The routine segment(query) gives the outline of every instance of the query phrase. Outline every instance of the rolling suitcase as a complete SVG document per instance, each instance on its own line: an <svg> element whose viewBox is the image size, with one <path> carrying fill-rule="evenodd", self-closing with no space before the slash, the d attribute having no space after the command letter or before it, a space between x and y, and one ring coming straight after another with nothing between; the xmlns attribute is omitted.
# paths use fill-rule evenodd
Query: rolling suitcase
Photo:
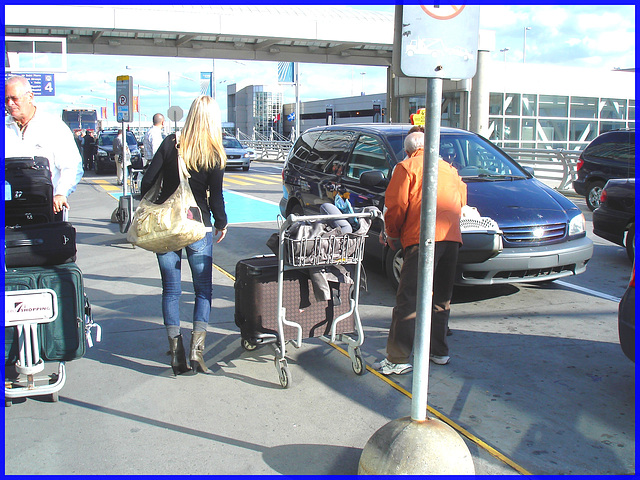
<svg viewBox="0 0 640 480"><path fill-rule="evenodd" d="M49 323L37 324L40 356L47 361L68 361L83 357L85 353L85 331L87 327L87 318L90 318L89 303L84 293L83 278L81 270L75 263L67 263L63 265L35 267L11 268L5 272L5 291L29 290L38 289L51 289L57 294L57 318ZM5 327L5 365L12 365L16 362L19 350L17 330L12 327Z"/></svg>
<svg viewBox="0 0 640 480"><path fill-rule="evenodd" d="M37 157L10 157L5 159L5 188L9 188L11 193L5 192L5 199L11 198L5 201L5 225L10 226L54 222L53 203L53 186L48 158L35 156Z"/></svg>
<svg viewBox="0 0 640 480"><path fill-rule="evenodd" d="M5 227L5 266L10 267L20 267L54 265L75 262L76 258L76 230L69 222L55 222L54 223L38 224L10 227Z"/></svg>
<svg viewBox="0 0 640 480"><path fill-rule="evenodd" d="M276 342L278 325L277 305L278 301L278 260L273 254L241 260L236 264L235 297L235 323L240 329L243 342L247 342L252 346ZM302 270L289 270L284 273L283 306L287 312L287 318L302 325L304 338L309 338L327 335L331 328L334 319L340 315L349 311L352 283L332 283L332 289L339 294L326 301L316 301L310 277ZM354 316L352 315L338 323L336 333L354 332L355 328ZM296 332L293 327L284 326L285 339L295 338Z"/></svg>

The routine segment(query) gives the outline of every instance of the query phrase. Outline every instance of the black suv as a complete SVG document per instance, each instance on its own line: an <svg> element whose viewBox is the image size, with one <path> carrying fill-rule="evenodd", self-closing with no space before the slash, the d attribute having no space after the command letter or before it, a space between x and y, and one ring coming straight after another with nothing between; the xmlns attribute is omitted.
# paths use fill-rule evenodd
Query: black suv
<svg viewBox="0 0 640 480"><path fill-rule="evenodd" d="M113 152L113 142L118 132L113 129L106 129L99 132L96 143L97 149L97 153L95 157L95 172L98 174L105 172L116 172L115 160ZM143 165L141 151L133 132L127 130L126 135L127 144L131 153L131 165L136 169L142 169Z"/></svg>
<svg viewBox="0 0 640 480"><path fill-rule="evenodd" d="M577 164L577 179L573 181L573 188L580 196L584 194L588 208L593 211L599 206L602 189L608 180L614 178L630 178L635 177L635 129L629 130L613 130L602 133L589 144L582 153Z"/></svg>
<svg viewBox="0 0 640 480"><path fill-rule="evenodd" d="M635 178L627 179L613 179L608 181L602 191L600 206L593 213L593 233L625 248L629 259L633 261L634 257L635 217Z"/></svg>
<svg viewBox="0 0 640 480"><path fill-rule="evenodd" d="M586 237L584 216L574 204L561 194L539 181L505 153L483 137L464 130L442 127L440 133L440 156L457 168L468 189L468 205L478 208L480 215L494 219L503 233L503 251L485 261L470 257L469 242L461 248L458 263L457 284L484 285L502 283L546 281L583 272L593 252L593 242ZM283 197L280 203L280 211L285 217L292 213L318 215L322 204L331 201L336 192L347 192L354 210L371 205L383 210L385 191L395 165L405 157L403 141L412 125L373 123L336 125L309 129L302 134L291 149L283 170ZM365 246L365 254L380 260L392 284L396 285L402 260L401 252L394 253L378 241L378 234L383 228L382 221L372 223Z"/></svg>

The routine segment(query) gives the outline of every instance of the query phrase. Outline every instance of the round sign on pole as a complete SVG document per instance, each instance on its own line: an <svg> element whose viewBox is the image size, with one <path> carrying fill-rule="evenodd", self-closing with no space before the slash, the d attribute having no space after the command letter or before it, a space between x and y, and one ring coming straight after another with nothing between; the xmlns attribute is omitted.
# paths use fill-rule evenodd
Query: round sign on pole
<svg viewBox="0 0 640 480"><path fill-rule="evenodd" d="M169 118L171 121L176 122L182 119L183 115L183 110L178 106L174 106L170 107L167 113Z"/></svg>

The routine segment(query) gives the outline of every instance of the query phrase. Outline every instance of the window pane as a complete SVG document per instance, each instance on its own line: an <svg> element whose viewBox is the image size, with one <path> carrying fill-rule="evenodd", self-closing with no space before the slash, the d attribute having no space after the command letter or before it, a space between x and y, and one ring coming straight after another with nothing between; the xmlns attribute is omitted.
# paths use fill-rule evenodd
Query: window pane
<svg viewBox="0 0 640 480"><path fill-rule="evenodd" d="M333 166L334 162L344 163L346 155L350 149L350 145L352 141L353 135L351 132L342 132L341 131L324 131L316 143L313 151L318 153L317 158L308 158L308 167L318 171L327 172L335 170Z"/></svg>
<svg viewBox="0 0 640 480"><path fill-rule="evenodd" d="M503 113L502 104L503 106L503 95L495 93L490 93L490 97L489 114L492 115L502 115Z"/></svg>
<svg viewBox="0 0 640 480"><path fill-rule="evenodd" d="M593 140L597 135L597 121L584 121L574 120L570 122L570 133L569 140L572 141L583 142L587 142Z"/></svg>
<svg viewBox="0 0 640 480"><path fill-rule="evenodd" d="M532 119L523 119L522 124L522 128L521 139L524 141L535 141L536 124L536 120Z"/></svg>
<svg viewBox="0 0 640 480"><path fill-rule="evenodd" d="M546 95L539 95L539 117L568 117L568 97L564 96Z"/></svg>
<svg viewBox="0 0 640 480"><path fill-rule="evenodd" d="M493 141L503 140L502 134L503 135L503 118L490 118L489 123L489 128L490 132L489 139Z"/></svg>
<svg viewBox="0 0 640 480"><path fill-rule="evenodd" d="M538 131L538 136L539 140L545 142L550 141L552 142L567 141L568 129L568 120L554 120L540 119L539 122L540 129Z"/></svg>
<svg viewBox="0 0 640 480"><path fill-rule="evenodd" d="M520 115L520 95L518 94L508 93L505 98L505 115L509 115L518 116Z"/></svg>
<svg viewBox="0 0 640 480"><path fill-rule="evenodd" d="M617 99L601 99L600 104L600 119L615 119L624 120L626 117L626 106L627 104L625 100Z"/></svg>
<svg viewBox="0 0 640 480"><path fill-rule="evenodd" d="M537 113L537 109L536 94L523 94L522 97L522 116L526 116L535 117Z"/></svg>
<svg viewBox="0 0 640 480"><path fill-rule="evenodd" d="M582 118L593 119L597 118L597 99L588 97L572 97L571 102L571 118Z"/></svg>
<svg viewBox="0 0 640 480"><path fill-rule="evenodd" d="M367 135L361 135L356 144L351 155L346 173L346 176L358 180L363 172L374 170L382 171L386 178L389 171L389 164L385 150L378 140L374 137Z"/></svg>
<svg viewBox="0 0 640 480"><path fill-rule="evenodd" d="M504 140L519 140L520 119L505 119L504 136Z"/></svg>

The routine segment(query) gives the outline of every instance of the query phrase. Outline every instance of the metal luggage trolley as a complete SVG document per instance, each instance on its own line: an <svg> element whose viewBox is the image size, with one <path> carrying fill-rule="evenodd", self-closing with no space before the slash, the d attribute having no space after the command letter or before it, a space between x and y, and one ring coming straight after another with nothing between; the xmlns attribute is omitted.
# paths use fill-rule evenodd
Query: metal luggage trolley
<svg viewBox="0 0 640 480"><path fill-rule="evenodd" d="M284 272L291 269L307 269L311 267L334 265L355 265L353 293L349 299L349 310L333 320L329 336L324 335L317 337L328 343L342 342L347 344L349 357L351 358L353 371L358 375L363 375L366 371L366 365L359 348L364 343L364 334L358 310L361 275L361 268L367 232L342 234L336 236L292 239L288 234L289 228L296 222L308 222L342 220L357 218L373 218L380 217L382 213L377 209L363 213L328 215L300 216L292 214L286 219L278 215L279 232L277 326L279 340L272 344L275 351L274 361L282 388L291 386L291 377L286 358L286 344L288 340L297 348L301 347L303 330L300 324L287 320L286 310L283 306ZM355 338L345 333L337 333L337 327L340 322L350 317L352 314L355 322ZM284 326L294 327L297 332L296 339L285 340Z"/></svg>

